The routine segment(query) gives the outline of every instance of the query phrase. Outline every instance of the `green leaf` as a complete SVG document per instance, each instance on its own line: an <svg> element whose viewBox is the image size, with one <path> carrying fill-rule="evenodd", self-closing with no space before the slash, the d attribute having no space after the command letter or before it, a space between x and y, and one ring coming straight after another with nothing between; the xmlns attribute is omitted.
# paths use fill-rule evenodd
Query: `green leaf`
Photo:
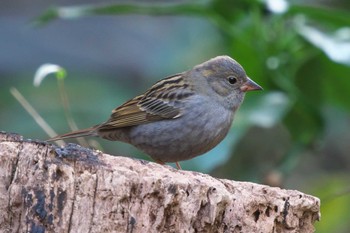
<svg viewBox="0 0 350 233"><path fill-rule="evenodd" d="M106 4L74 6L63 7L59 7L51 8L36 19L36 24L44 24L58 18L63 19L74 19L94 15L110 15L133 14L162 15L181 15L206 15L209 13L207 4L194 4L190 3L184 4L164 3L162 4Z"/></svg>
<svg viewBox="0 0 350 233"><path fill-rule="evenodd" d="M316 47L323 51L332 61L350 66L350 27L342 27L338 29L334 32L329 32L318 29L307 24L305 20L301 19L302 20L297 20L296 27L299 34Z"/></svg>
<svg viewBox="0 0 350 233"><path fill-rule="evenodd" d="M347 10L343 9L338 9L327 7L323 7L319 5L318 6L314 6L297 4L293 4L289 9L288 13L294 15L302 14L313 19L317 22L321 24L326 24L340 27L338 26L350 25L350 20L349 13Z"/></svg>
<svg viewBox="0 0 350 233"><path fill-rule="evenodd" d="M324 123L320 112L312 105L305 102L301 98L297 101L296 101L290 112L288 112L284 121L290 131L291 135L292 135L295 142L298 142L304 145L307 145L313 142L314 140L322 131Z"/></svg>

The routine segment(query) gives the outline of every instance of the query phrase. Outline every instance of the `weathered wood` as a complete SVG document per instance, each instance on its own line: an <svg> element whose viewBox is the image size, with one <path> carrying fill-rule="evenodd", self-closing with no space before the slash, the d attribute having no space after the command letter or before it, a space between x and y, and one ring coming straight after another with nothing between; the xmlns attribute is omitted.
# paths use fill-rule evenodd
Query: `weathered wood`
<svg viewBox="0 0 350 233"><path fill-rule="evenodd" d="M154 163L124 157L112 156L71 144L63 148L40 142L23 140L20 136L0 133L0 232L146 232L310 232L314 231L313 223L320 218L320 199L292 190L287 190L246 182L238 182L214 178L197 172L181 171Z"/></svg>

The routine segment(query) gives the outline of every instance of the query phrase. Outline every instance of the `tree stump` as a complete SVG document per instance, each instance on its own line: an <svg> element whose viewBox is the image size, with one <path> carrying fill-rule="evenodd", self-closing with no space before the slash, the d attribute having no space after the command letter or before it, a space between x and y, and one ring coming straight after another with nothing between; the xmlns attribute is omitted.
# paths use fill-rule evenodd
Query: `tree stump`
<svg viewBox="0 0 350 233"><path fill-rule="evenodd" d="M177 170L171 167L125 157L113 156L72 144L63 147L59 147L39 141L24 140L20 135L0 133L0 232L72 232L76 233L99 232L212 232L314 232L313 224L320 216L320 199L300 192L246 182L238 182L216 178L196 172Z"/></svg>

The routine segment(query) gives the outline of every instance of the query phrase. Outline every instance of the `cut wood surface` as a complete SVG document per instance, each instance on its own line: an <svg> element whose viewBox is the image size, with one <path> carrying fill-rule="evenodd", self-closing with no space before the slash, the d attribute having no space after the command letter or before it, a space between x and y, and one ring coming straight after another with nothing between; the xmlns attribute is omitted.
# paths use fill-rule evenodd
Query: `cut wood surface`
<svg viewBox="0 0 350 233"><path fill-rule="evenodd" d="M180 170L150 162L125 157L113 156L71 144L64 147L58 147L38 141L23 140L20 135L0 133L0 232L70 232L74 233L101 232L247 232L314 232L314 224L320 217L320 202L318 198L293 190L287 190L246 182L218 179L202 173Z"/></svg>

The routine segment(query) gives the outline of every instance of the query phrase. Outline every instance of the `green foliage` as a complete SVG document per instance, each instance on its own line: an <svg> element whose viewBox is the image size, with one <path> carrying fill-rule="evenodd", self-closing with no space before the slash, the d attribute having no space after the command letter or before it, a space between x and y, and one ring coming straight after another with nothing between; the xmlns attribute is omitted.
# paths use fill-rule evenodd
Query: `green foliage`
<svg viewBox="0 0 350 233"><path fill-rule="evenodd" d="M338 173L338 176L332 177L327 177L317 184L314 191L321 199L321 213L325 213L321 216L321 220L316 226L317 232L321 233L336 232L341 232L346 233L350 228L350 222L348 221L350 201L350 190L348 184L349 177Z"/></svg>

